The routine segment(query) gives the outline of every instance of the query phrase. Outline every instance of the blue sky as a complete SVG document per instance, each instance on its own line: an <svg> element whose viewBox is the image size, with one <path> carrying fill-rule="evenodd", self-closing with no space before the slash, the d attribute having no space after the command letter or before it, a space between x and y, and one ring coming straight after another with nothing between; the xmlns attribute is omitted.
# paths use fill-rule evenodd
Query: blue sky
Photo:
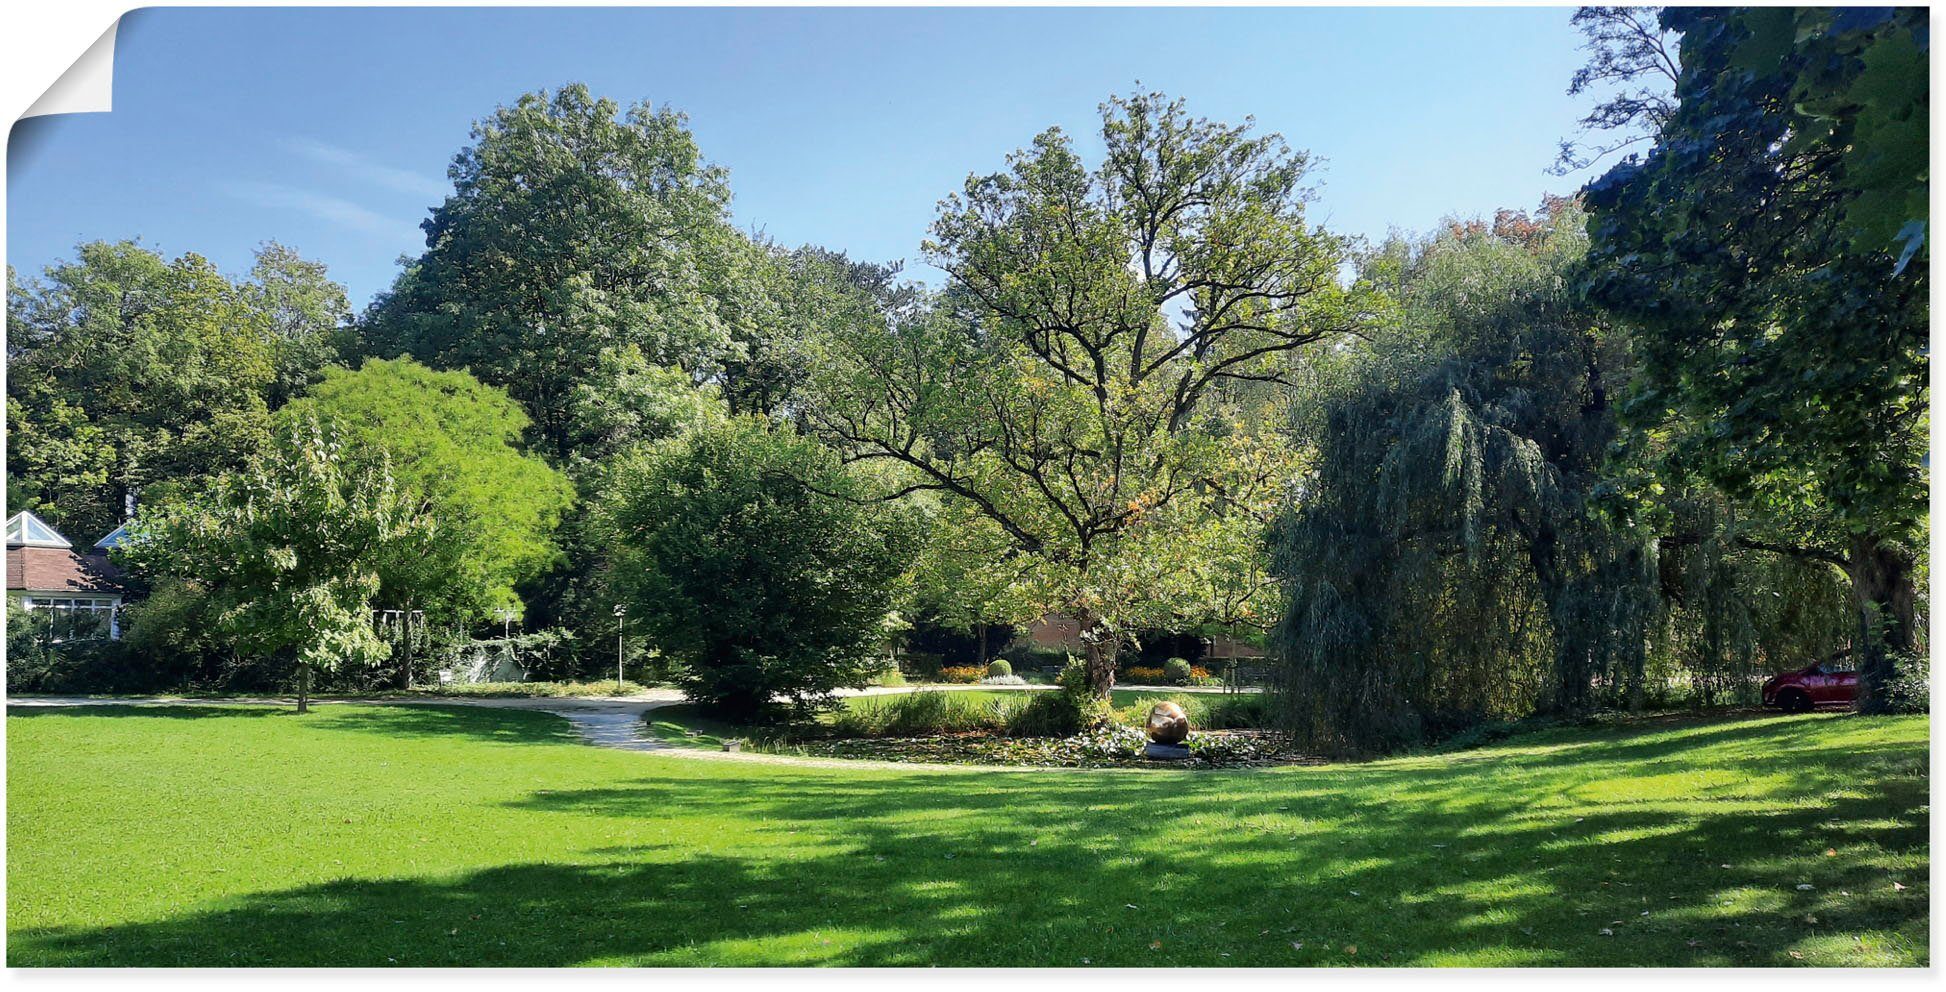
<svg viewBox="0 0 1946 992"><path fill-rule="evenodd" d="M1315 218L1340 232L1377 238L1393 227L1422 231L1447 215L1480 215L1576 188L1586 176L1552 177L1543 170L1585 106L1563 92L1581 56L1567 7L1476 9L423 9L144 9L125 18L118 39L113 113L36 118L16 127L9 147L8 263L31 275L86 240L136 237L171 256L193 250L238 273L258 243L276 239L326 263L360 306L391 282L398 258L423 247L417 225L448 188L444 169L474 120L525 91L577 81L625 103L646 98L687 111L706 156L730 169L736 220L788 244L819 243L870 260L906 259L912 274L935 279L917 251L938 200L1054 124L1086 138L1104 97L1141 85L1186 98L1195 114L1234 121L1247 115L1325 160Z"/></svg>

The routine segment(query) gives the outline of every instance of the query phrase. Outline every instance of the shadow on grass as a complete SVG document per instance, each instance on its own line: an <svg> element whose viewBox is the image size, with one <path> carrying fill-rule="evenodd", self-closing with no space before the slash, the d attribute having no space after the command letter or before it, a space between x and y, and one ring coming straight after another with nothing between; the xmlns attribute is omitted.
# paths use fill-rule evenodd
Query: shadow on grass
<svg viewBox="0 0 1946 992"><path fill-rule="evenodd" d="M417 704L362 707L327 707L316 711L318 729L369 734L383 737L434 738L462 737L480 741L509 744L580 744L580 739L566 718L540 711L508 709L461 704Z"/></svg>
<svg viewBox="0 0 1946 992"><path fill-rule="evenodd" d="M13 719L59 716L78 717L136 717L178 720L198 720L214 718L297 716L294 709L260 705L189 705L183 704L145 705L105 703L69 706L30 706L11 705L6 708L6 718Z"/></svg>
<svg viewBox="0 0 1946 992"><path fill-rule="evenodd" d="M316 705L308 714L298 714L294 708L256 705L141 705L113 704L49 707L16 706L7 708L7 718L98 717L180 720L277 717L308 730L360 733L392 738L434 739L460 737L481 741L512 744L545 744L580 743L566 719L546 712L491 708L461 704L413 704L405 705Z"/></svg>
<svg viewBox="0 0 1946 992"><path fill-rule="evenodd" d="M570 863L519 863L443 877L338 881L240 897L162 921L11 933L9 965L307 965L837 964L854 965L1305 965L1309 964L1762 965L1849 961L1854 946L1903 944L1905 960L1925 961L1927 804L1923 742L1898 745L1899 759L1827 748L1838 728L1818 720L1679 728L1666 740L1626 735L1616 746L1486 750L1460 769L1412 761L1271 772L1114 775L879 774L712 766L706 778L670 759L644 761L642 775L601 788L537 791L506 805L516 814L625 820L714 831L686 842L593 847ZM475 734L466 715L385 711L421 732ZM1891 891L1886 862L1917 856L1904 893ZM1694 783L1670 785L1647 763L1678 758ZM1736 769L1733 782L1696 775L1720 763Z"/></svg>

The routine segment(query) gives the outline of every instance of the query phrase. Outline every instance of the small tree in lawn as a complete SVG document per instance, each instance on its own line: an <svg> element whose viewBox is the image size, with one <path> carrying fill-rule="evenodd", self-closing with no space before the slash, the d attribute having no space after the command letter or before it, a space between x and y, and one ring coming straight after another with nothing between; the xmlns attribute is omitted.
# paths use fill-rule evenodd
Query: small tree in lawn
<svg viewBox="0 0 1946 992"><path fill-rule="evenodd" d="M220 627L244 649L268 653L290 651L299 666L298 712L307 712L313 674L347 663L376 664L390 652L370 623L371 602L392 562L424 558L432 542L432 526L394 484L387 466L352 467L338 432L314 419L292 424L246 470L217 479L203 495L138 520L118 552L126 562L151 575L176 576L208 587Z"/></svg>
<svg viewBox="0 0 1946 992"><path fill-rule="evenodd" d="M868 649L892 604L893 585L911 557L915 537L905 517L889 507L863 505L850 498L856 485L832 452L788 429L746 416L710 425L645 450L617 466L608 511L616 548L615 584L632 618L641 618L654 644L680 666L675 678L693 700L734 717L756 717L781 695L802 712L829 699L837 688L866 686L882 664Z"/></svg>

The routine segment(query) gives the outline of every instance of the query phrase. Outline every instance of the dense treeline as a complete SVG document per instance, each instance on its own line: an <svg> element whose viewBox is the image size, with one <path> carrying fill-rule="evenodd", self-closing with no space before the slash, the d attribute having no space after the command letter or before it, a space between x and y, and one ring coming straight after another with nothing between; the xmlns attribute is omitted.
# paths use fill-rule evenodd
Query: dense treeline
<svg viewBox="0 0 1946 992"><path fill-rule="evenodd" d="M1430 240L1390 243L1365 263L1401 303L1401 324L1317 373L1321 388L1299 421L1318 457L1277 540L1289 604L1277 637L1293 688L1282 701L1294 728L1325 748L1360 752L1409 745L1486 720L1584 714L1599 706L1639 706L1678 692L1704 704L1754 703L1761 674L1820 661L1859 671L1861 710L1924 704L1924 440L1927 421L1924 11L1736 10L1585 8L1579 15L1595 56L1572 87L1621 86L1585 123L1622 136L1598 152L1627 148L1631 129L1651 146L1589 185L1586 207L1554 200L1535 219L1504 211L1492 225L1458 225Z"/></svg>
<svg viewBox="0 0 1946 992"><path fill-rule="evenodd" d="M1622 707L1751 703L1760 673L1849 653L1860 661L1868 707L1896 704L1923 646L1926 228L1910 144L1925 92L1911 77L1923 13L1581 12L1597 56L1575 86L1624 85L1588 121L1649 143L1579 196L1364 247L1312 221L1311 159L1274 134L1202 119L1159 93L1113 98L1101 107L1098 162L1053 129L944 199L923 251L948 278L935 290L815 245L786 250L731 224L729 183L672 108L601 100L581 86L523 96L482 119L451 165L452 191L424 221L425 249L361 315L316 265L272 244L242 280L131 244L90 244L37 280L9 280L8 501L91 538L139 506L125 560L148 598L132 610L117 683L408 685L479 635L534 631L548 676L613 675L616 660L746 716L781 697L806 708L874 675L880 643L915 620L972 632L1066 613L1088 644L1069 696L1104 698L1120 654L1159 632L1274 629L1281 716L1314 747L1351 752L1406 747L1481 723Z"/></svg>
<svg viewBox="0 0 1946 992"><path fill-rule="evenodd" d="M1576 291L1586 272L1586 216L1571 201L1552 200L1534 217L1503 210L1492 223L1458 223L1428 239L1394 239L1365 262L1365 276L1385 284L1399 304L1398 320L1334 364L1320 366L1299 423L1316 456L1295 509L1277 531L1278 567L1290 597L1278 638L1294 689L1282 698L1292 725L1324 747L1378 751L1418 743L1483 721L1585 713L1599 706L1639 707L1688 697L1704 703L1755 703L1756 673L1829 655L1847 645L1842 580L1830 568L1740 544L1745 507L1703 484L1673 477L1657 465L1623 455L1621 403L1637 371L1628 333Z"/></svg>

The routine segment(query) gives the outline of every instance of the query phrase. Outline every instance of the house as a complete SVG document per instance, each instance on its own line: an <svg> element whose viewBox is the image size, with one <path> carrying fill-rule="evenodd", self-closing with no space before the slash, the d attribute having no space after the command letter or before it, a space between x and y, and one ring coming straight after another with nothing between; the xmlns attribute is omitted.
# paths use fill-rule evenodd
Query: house
<svg viewBox="0 0 1946 992"><path fill-rule="evenodd" d="M120 638L119 614L124 595L119 572L108 560L107 551L126 534L120 527L97 543L89 553L77 553L66 538L31 512L21 511L5 522L7 596L29 610L48 610L56 616L55 633L56 639Z"/></svg>

